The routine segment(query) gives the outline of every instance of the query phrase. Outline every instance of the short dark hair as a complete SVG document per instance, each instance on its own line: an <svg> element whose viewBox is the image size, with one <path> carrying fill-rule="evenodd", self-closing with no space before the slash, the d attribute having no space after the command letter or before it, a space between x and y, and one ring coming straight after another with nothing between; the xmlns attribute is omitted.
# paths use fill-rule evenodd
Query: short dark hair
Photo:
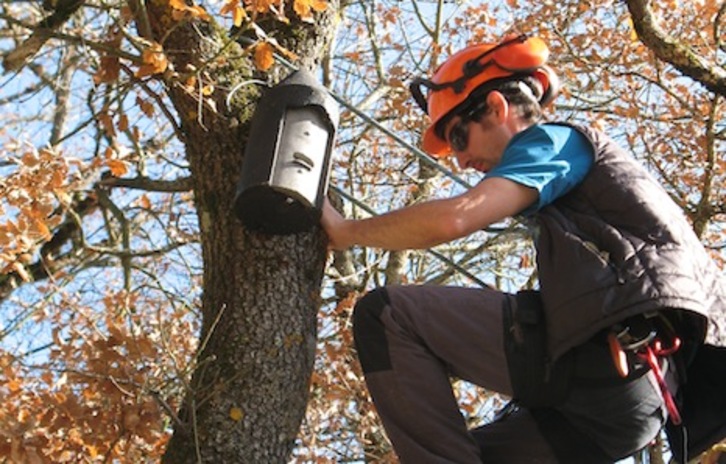
<svg viewBox="0 0 726 464"><path fill-rule="evenodd" d="M526 76L505 83L496 89L506 98L509 103L515 106L520 110L522 119L532 122L538 122L543 116L542 108L539 102L544 92L541 83L535 78L531 76Z"/></svg>

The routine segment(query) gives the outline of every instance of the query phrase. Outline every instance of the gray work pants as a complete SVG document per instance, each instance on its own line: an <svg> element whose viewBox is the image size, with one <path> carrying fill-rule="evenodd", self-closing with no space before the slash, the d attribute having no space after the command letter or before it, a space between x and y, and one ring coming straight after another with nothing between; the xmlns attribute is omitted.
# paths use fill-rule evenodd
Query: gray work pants
<svg viewBox="0 0 726 464"><path fill-rule="evenodd" d="M522 408L506 420L468 431L451 388L450 377L454 376L504 395L513 395L504 347L503 311L507 306L516 304L514 296L490 289L475 289L434 286L397 286L372 291L357 304L354 315L354 329L356 345L370 394L396 452L403 463L421 464L432 463L532 463L585 462L571 457L578 452L576 446L568 451L569 442L577 441L578 436L591 440L600 457L606 454L613 459L590 458L590 462L612 462L642 448L657 435L664 421L662 400L650 374L623 386L579 389L574 387L566 403L552 411L532 411ZM553 431L561 426L565 439L553 445ZM550 412L564 419L554 423L541 420Z"/></svg>

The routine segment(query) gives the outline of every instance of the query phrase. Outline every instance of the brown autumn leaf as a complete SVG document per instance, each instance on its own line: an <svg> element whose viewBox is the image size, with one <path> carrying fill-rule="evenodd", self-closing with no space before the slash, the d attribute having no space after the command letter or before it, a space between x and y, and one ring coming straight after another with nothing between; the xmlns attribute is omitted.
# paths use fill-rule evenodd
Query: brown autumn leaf
<svg viewBox="0 0 726 464"><path fill-rule="evenodd" d="M107 159L106 164L109 168L113 176L117 177L121 177L125 175L128 171L128 165L125 161L116 159Z"/></svg>
<svg viewBox="0 0 726 464"><path fill-rule="evenodd" d="M233 12L234 9L240 6L239 3L241 2L238 0L225 0L223 5L221 9L220 10L220 15L224 15Z"/></svg>
<svg viewBox="0 0 726 464"><path fill-rule="evenodd" d="M39 218L34 218L33 223L34 228L36 233L45 240L52 238L52 234L50 230L45 221Z"/></svg>
<svg viewBox="0 0 726 464"><path fill-rule="evenodd" d="M127 115L126 114L122 114L119 118L119 120L117 124L118 129L123 132L127 131L129 126L129 120Z"/></svg>
<svg viewBox="0 0 726 464"><path fill-rule="evenodd" d="M140 97L136 97L136 102L144 114L149 117L153 117L155 110L154 104L148 100Z"/></svg>
<svg viewBox="0 0 726 464"><path fill-rule="evenodd" d="M168 4L173 9L172 18L176 21L180 21L188 18L208 21L212 18L203 7L196 5L190 5L184 0L168 0Z"/></svg>
<svg viewBox="0 0 726 464"><path fill-rule="evenodd" d="M275 6L279 3L279 0L250 0L248 3L253 11L259 13L265 13L270 12L273 8Z"/></svg>
<svg viewBox="0 0 726 464"><path fill-rule="evenodd" d="M60 170L54 170L51 179L50 183L50 187L54 189L59 189L64 185L65 181L65 173Z"/></svg>
<svg viewBox="0 0 726 464"><path fill-rule="evenodd" d="M139 78L162 73L168 68L168 59L164 53L162 45L156 42L151 42L149 46L142 51L142 64L135 73L135 77Z"/></svg>
<svg viewBox="0 0 726 464"><path fill-rule="evenodd" d="M15 271L18 275L24 282L28 282L32 281L32 277L28 272L23 264L17 261L11 264L11 269Z"/></svg>
<svg viewBox="0 0 726 464"><path fill-rule="evenodd" d="M313 12L320 12L324 11L328 6L328 2L325 0L294 0L293 8L297 15L301 18L305 20L312 21L313 16Z"/></svg>
<svg viewBox="0 0 726 464"><path fill-rule="evenodd" d="M140 196L138 201L142 208L149 210L152 206L151 202L147 194L146 195L145 193Z"/></svg>
<svg viewBox="0 0 726 464"><path fill-rule="evenodd" d="M245 9L241 7L236 7L233 12L233 22L235 26L240 27L244 21L248 18L248 16Z"/></svg>
<svg viewBox="0 0 726 464"><path fill-rule="evenodd" d="M220 15L231 14L233 19L233 22L236 27L240 27L244 21L248 18L245 8L239 4L239 0L227 0L220 11Z"/></svg>
<svg viewBox="0 0 726 464"><path fill-rule="evenodd" d="M262 71L266 71L270 69L274 63L274 48L269 42L264 41L258 43L255 47L255 51L254 56L255 60L255 64L258 69Z"/></svg>
<svg viewBox="0 0 726 464"><path fill-rule="evenodd" d="M229 415L230 419L236 422L240 421L244 416L244 412L240 408L236 407L232 407L231 409L230 407Z"/></svg>
<svg viewBox="0 0 726 464"><path fill-rule="evenodd" d="M25 166L29 167L33 167L37 166L40 162L40 160L36 153L33 151L28 151L21 157L21 161Z"/></svg>
<svg viewBox="0 0 726 464"><path fill-rule="evenodd" d="M102 128L107 135L113 138L116 134L115 128L110 114L107 112L103 112L99 114L98 113L97 118Z"/></svg>
<svg viewBox="0 0 726 464"><path fill-rule="evenodd" d="M119 57L112 55L101 56L99 68L93 76L93 80L96 85L103 83L115 82L118 78L120 74L120 69L121 69Z"/></svg>

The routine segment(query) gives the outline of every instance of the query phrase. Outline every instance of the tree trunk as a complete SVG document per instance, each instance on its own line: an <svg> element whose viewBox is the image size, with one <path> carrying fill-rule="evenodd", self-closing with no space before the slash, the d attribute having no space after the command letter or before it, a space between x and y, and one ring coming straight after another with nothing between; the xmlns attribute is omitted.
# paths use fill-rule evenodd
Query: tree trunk
<svg viewBox="0 0 726 464"><path fill-rule="evenodd" d="M232 98L230 108L226 108L227 89L253 77L260 78L247 54L236 46L221 48L227 35L210 24L198 21L169 26L170 11L156 3L148 2L150 30L163 47L175 70L204 69L197 77L202 85L213 84L216 91L202 103L179 82L167 81L167 88L181 121L181 130L191 171L201 236L204 288L202 299L202 327L195 369L163 462L258 463L287 462L306 407L309 378L312 370L316 340L316 317L326 252L325 238L319 228L293 236L273 237L245 231L234 215L232 206L253 110L259 96L259 89L254 85L243 86ZM298 66L312 68L320 59L332 34L331 17L335 10L332 4L326 12L316 17L315 24L303 23L290 11L290 25L279 23L274 35L279 43L301 57Z"/></svg>

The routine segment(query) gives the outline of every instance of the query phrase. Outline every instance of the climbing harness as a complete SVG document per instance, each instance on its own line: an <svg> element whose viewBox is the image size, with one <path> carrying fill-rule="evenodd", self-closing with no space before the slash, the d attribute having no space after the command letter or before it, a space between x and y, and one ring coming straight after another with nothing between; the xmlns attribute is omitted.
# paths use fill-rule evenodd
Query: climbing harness
<svg viewBox="0 0 726 464"><path fill-rule="evenodd" d="M628 354L634 355L639 361L646 363L649 369L653 371L671 421L674 425L678 425L682 422L681 417L673 396L666 382L664 373L661 367L661 360L670 357L676 353L681 345L681 339L673 333L665 334L666 330L657 330L654 324L650 323L650 318L644 318L629 319L626 324L618 324L612 328L608 334L608 343L611 355L617 371L622 378L628 378L631 373ZM664 335L671 339L666 345L663 340Z"/></svg>

